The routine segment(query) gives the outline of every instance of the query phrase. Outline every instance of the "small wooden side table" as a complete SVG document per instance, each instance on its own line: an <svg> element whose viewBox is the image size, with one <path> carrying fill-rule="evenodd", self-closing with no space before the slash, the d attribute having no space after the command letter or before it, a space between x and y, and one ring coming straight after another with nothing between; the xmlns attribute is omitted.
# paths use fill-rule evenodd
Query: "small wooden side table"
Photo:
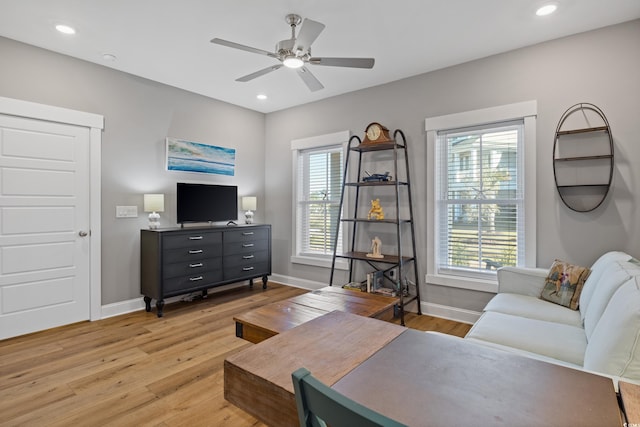
<svg viewBox="0 0 640 427"><path fill-rule="evenodd" d="M394 308L399 302L399 298L344 289L336 286L329 286L305 294L269 304L233 317L236 324L236 336L244 339L253 343L258 343L266 339L333 311L339 311L390 321L394 316Z"/></svg>

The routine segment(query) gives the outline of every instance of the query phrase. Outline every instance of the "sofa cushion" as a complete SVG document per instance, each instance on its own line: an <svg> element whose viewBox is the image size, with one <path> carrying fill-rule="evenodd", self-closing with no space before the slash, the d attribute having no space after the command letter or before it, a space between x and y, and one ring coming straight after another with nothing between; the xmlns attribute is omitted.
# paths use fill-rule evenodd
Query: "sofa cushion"
<svg viewBox="0 0 640 427"><path fill-rule="evenodd" d="M483 313L465 337L472 339L486 341L531 352L577 365L582 366L587 343L583 328L575 326L533 319L496 312L487 311Z"/></svg>
<svg viewBox="0 0 640 427"><path fill-rule="evenodd" d="M491 299L484 309L484 311L491 311L534 319L566 324L574 326L582 327L582 323L580 313L560 305L552 304L537 297L525 295L508 293L500 293Z"/></svg>
<svg viewBox="0 0 640 427"><path fill-rule="evenodd" d="M640 274L640 269L637 265L624 261L612 261L604 268L600 278L594 290L584 317L584 327L587 339L590 339L597 324L605 310L611 298L619 287L634 275Z"/></svg>
<svg viewBox="0 0 640 427"><path fill-rule="evenodd" d="M582 320L584 321L585 315L592 296L597 284L606 268L611 262L618 261L625 261L631 258L631 256L623 252L617 251L613 251L603 254L591 267L591 273L585 282L579 299L579 309L581 313Z"/></svg>
<svg viewBox="0 0 640 427"><path fill-rule="evenodd" d="M577 310L580 295L585 281L590 273L590 269L588 268L575 265L562 261L556 259L550 269L540 296L544 300L567 307L573 310Z"/></svg>
<svg viewBox="0 0 640 427"><path fill-rule="evenodd" d="M590 337L585 353L584 368L590 370L640 381L640 276L635 276L620 286L613 296Z"/></svg>

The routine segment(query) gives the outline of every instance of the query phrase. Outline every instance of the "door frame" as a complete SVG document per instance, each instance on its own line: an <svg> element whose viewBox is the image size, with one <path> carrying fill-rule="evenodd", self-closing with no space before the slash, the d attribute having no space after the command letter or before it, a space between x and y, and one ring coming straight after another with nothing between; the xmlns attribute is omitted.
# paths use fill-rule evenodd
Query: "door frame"
<svg viewBox="0 0 640 427"><path fill-rule="evenodd" d="M0 97L0 114L79 126L88 128L90 132L89 151L90 187L89 213L90 227L89 281L90 301L90 321L99 320L102 316L101 293L101 139L104 126L104 117L101 115L21 100L4 97Z"/></svg>

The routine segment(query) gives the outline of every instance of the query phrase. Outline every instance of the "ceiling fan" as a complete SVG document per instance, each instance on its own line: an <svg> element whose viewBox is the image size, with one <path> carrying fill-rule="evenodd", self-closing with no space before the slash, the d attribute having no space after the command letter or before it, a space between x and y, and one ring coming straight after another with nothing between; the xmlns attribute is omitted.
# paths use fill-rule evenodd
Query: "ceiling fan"
<svg viewBox="0 0 640 427"><path fill-rule="evenodd" d="M289 14L284 18L291 28L291 38L278 42L274 53L264 50L217 38L212 39L211 43L217 44L267 56L280 60L280 64L276 64L236 79L240 82L247 82L256 78L277 70L284 66L295 69L310 91L315 91L325 88L305 65L310 64L324 66L330 66L360 68L372 68L375 62L374 58L351 58L315 57L311 56L311 45L325 28L324 24L308 19L303 20L299 15ZM295 32L296 28L302 22L297 38Z"/></svg>

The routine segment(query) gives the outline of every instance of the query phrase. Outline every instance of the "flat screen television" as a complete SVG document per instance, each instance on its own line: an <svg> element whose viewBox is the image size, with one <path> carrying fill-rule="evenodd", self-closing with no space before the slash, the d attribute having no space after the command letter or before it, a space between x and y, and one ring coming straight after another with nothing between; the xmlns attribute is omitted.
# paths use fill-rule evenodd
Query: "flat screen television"
<svg viewBox="0 0 640 427"><path fill-rule="evenodd" d="M238 214L238 203L237 186L204 184L182 183L177 183L177 223L182 224L196 222L209 222L236 221Z"/></svg>

